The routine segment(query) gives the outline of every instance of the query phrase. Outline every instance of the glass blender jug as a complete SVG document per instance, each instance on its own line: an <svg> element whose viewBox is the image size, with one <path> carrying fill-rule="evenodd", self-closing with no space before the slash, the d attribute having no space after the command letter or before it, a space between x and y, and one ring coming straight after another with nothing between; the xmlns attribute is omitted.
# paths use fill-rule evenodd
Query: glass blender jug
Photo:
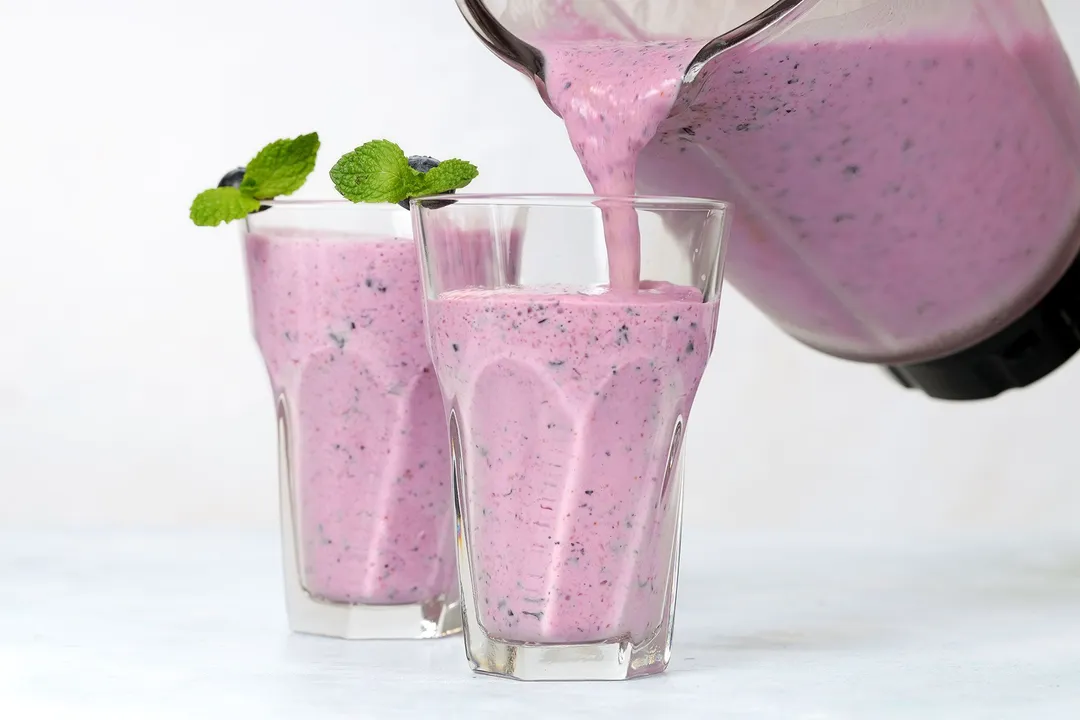
<svg viewBox="0 0 1080 720"><path fill-rule="evenodd" d="M731 201L736 209L726 273L731 283L786 333L820 351L849 360L884 365L901 383L942 399L981 399L1030 384L1050 373L1080 349L1080 172L1080 87L1040 0L455 0L472 28L495 54L533 80L548 106L560 87L548 88L553 54L575 44L592 52L615 52L628 73L652 67L658 42L690 44L677 67L671 107L636 157L636 188L640 193L715 198ZM583 71L576 81L602 82Z"/></svg>

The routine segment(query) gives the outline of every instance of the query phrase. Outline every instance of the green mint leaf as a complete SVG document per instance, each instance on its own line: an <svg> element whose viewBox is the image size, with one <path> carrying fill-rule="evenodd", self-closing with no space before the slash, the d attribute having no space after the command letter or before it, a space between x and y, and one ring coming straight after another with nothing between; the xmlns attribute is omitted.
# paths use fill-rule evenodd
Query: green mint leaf
<svg viewBox="0 0 1080 720"><path fill-rule="evenodd" d="M337 190L347 199L353 202L383 202L396 203L408 197L411 190L415 188L417 172L409 167L407 157L398 145L386 140L373 140L342 156L331 170L330 176Z"/></svg>
<svg viewBox="0 0 1080 720"><path fill-rule="evenodd" d="M266 146L248 163L240 189L242 193L258 199L269 199L280 196L290 195L301 187L314 169L320 141L317 133L311 133L292 139L283 139Z"/></svg>
<svg viewBox="0 0 1080 720"><path fill-rule="evenodd" d="M448 159L419 177L419 192L414 193L409 196L414 197L424 195L436 195L463 188L478 176L478 169L472 163L458 159Z"/></svg>
<svg viewBox="0 0 1080 720"><path fill-rule="evenodd" d="M199 194L192 203L190 210L190 219L198 226L206 226L210 227L246 217L249 213L259 209L260 202L234 187L220 187L207 190Z"/></svg>

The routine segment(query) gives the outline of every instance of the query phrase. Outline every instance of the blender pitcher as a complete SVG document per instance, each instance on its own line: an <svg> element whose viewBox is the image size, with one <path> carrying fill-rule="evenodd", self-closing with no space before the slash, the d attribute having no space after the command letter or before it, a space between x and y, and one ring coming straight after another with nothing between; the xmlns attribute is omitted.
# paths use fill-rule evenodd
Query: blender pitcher
<svg viewBox="0 0 1080 720"><path fill-rule="evenodd" d="M941 399L981 399L1033 383L1058 368L1080 348L1080 142L1080 87L1040 0L455 0L472 28L496 55L534 80L548 107L561 87L549 88L550 59L569 45L603 53L627 73L658 72L657 48L690 47L677 61L671 103L636 156L636 190L641 193L725 199L735 207L726 274L732 284L789 335L818 350L847 360L884 365L900 383ZM604 92L619 92L617 72L599 78L584 71L575 79Z"/></svg>

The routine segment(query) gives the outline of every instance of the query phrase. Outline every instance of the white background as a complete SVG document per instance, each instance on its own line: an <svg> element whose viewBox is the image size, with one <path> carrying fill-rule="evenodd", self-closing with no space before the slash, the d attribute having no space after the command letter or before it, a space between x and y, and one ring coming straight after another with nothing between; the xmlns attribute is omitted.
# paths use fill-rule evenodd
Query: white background
<svg viewBox="0 0 1080 720"><path fill-rule="evenodd" d="M186 219L190 198L272 139L318 129L324 141L320 169L302 194L315 197L331 192L325 176L334 157L368 139L388 136L413 153L472 158L483 171L473 191L588 191L560 123L540 102L529 83L491 56L472 35L450 0L0 0L0 449L0 527L55 526L273 527L276 523L275 437L268 383L248 327L246 294L236 228L196 229ZM690 426L688 522L727 529L921 534L959 531L1040 533L1075 529L1080 505L1080 360L1034 387L987 403L947 405L898 388L881 371L820 356L780 334L733 291L724 298L716 350ZM1072 0L1047 1L1072 56L1080 57L1080 7Z"/></svg>

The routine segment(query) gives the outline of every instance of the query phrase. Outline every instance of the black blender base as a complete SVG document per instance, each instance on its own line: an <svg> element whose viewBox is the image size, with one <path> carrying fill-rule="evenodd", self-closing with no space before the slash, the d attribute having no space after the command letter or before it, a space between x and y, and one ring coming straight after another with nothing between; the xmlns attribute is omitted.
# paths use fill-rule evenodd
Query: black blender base
<svg viewBox="0 0 1080 720"><path fill-rule="evenodd" d="M1011 389L1026 387L1048 375L1069 360L1080 348L1080 258L1074 260L1063 277L1034 308L995 335L958 353L926 362L892 366L886 368L904 387L921 390L931 397L947 400L978 400L991 398Z"/></svg>

